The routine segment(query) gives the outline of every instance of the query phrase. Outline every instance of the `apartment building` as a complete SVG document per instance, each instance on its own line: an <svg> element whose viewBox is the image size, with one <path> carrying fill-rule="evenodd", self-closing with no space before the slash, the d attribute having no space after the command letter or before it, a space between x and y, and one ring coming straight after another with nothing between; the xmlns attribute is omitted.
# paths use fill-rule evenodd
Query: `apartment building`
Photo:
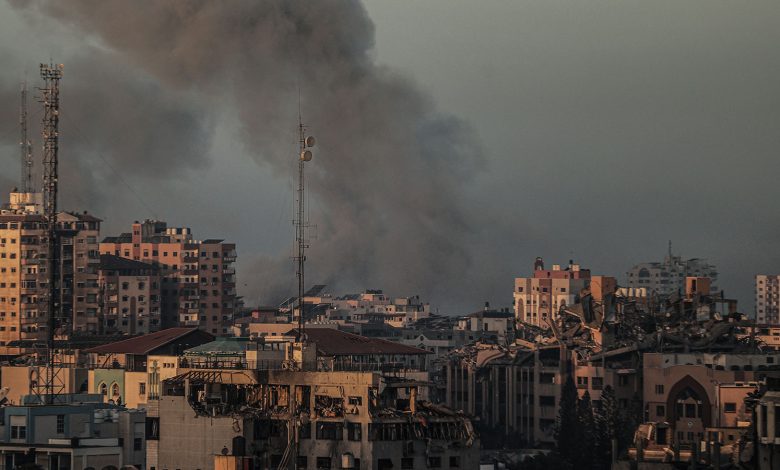
<svg viewBox="0 0 780 470"><path fill-rule="evenodd" d="M236 284L234 263L236 258L235 244L227 243L220 239L195 240L189 228L168 227L165 222L148 220L132 224L132 233L124 233L119 236L104 238L100 245L100 253L112 255L153 264L159 267L161 279L160 292L160 321L163 328L175 326L197 326L213 334L229 334L236 306Z"/></svg>
<svg viewBox="0 0 780 470"><path fill-rule="evenodd" d="M48 314L47 298L49 285L47 236L45 219L38 213L6 208L0 211L0 354L15 354L46 337ZM58 247L55 288L60 320L57 327L57 333L64 336L97 333L99 329L98 306L98 268L99 262L97 241L101 220L87 213L62 212L58 214Z"/></svg>
<svg viewBox="0 0 780 470"><path fill-rule="evenodd" d="M755 275L755 305L756 323L760 325L769 326L780 326L780 275Z"/></svg>
<svg viewBox="0 0 780 470"><path fill-rule="evenodd" d="M700 258L683 259L681 256L673 255L670 244L668 253L662 262L646 262L635 265L627 273L627 288L642 288L646 290L649 296L657 296L664 297L677 293L685 292L685 277L709 278L711 282L710 287L710 294L718 293L717 283L718 273L715 266Z"/></svg>
<svg viewBox="0 0 780 470"><path fill-rule="evenodd" d="M131 335L148 333L157 331L161 328L160 311L160 279L159 268L155 265L103 253L100 257L100 269L99 284L102 297L102 306L101 310L105 333L122 333Z"/></svg>
<svg viewBox="0 0 780 470"><path fill-rule="evenodd" d="M552 269L546 270L542 258L537 258L534 264L533 276L516 278L514 284L514 301L515 317L517 321L548 329L550 323L556 319L560 308L566 305L572 305L578 302L580 291L590 286L591 276L590 270L581 268L578 264L571 263L563 270L560 265L553 265Z"/></svg>

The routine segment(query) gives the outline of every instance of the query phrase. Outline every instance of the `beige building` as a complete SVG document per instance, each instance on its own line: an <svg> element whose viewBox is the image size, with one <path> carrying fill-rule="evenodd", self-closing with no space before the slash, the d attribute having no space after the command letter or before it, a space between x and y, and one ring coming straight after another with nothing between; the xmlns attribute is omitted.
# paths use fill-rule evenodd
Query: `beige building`
<svg viewBox="0 0 780 470"><path fill-rule="evenodd" d="M546 270L542 258L537 258L534 267L533 276L516 278L514 284L514 297L515 317L517 321L537 326L543 328L549 328L549 324L556 319L559 311L563 306L576 304L580 291L590 286L591 280L590 270L584 269L572 262L563 270L560 265L553 265L552 269Z"/></svg>
<svg viewBox="0 0 780 470"><path fill-rule="evenodd" d="M165 222L147 220L142 223L137 222L132 225L132 233L124 233L117 237L105 237L100 245L100 253L112 255L153 264L159 267L161 276L160 299L161 322L163 328L175 326L196 326L214 334L230 334L236 300L236 284L234 263L236 258L235 245L214 239L200 241L194 239L189 228L169 228Z"/></svg>
<svg viewBox="0 0 780 470"><path fill-rule="evenodd" d="M760 325L780 327L780 275L755 275L755 295L756 323Z"/></svg>
<svg viewBox="0 0 780 470"><path fill-rule="evenodd" d="M316 372L280 370L254 371L192 371L163 382L163 395L159 402L159 445L158 468L213 469L216 455L249 456L259 468L286 468L290 464L299 469L347 468L356 469L477 468L479 464L479 443L468 419L441 406L417 399L422 382L386 377L376 372ZM245 396L240 405L219 397Z"/></svg>
<svg viewBox="0 0 780 470"><path fill-rule="evenodd" d="M743 404L747 394L754 391L758 382L764 377L780 377L780 353L767 354L669 353L644 353L643 365L644 406L648 422L669 423L669 435L662 438L663 442L688 444L712 437L716 432L722 444L732 442L739 437L739 431L753 418Z"/></svg>
<svg viewBox="0 0 780 470"><path fill-rule="evenodd" d="M46 337L48 325L48 302L48 252L45 220L41 215L19 209L7 209L0 210L0 354L16 354L29 349ZM58 335L93 334L99 332L97 267L99 263L97 239L101 220L89 214L63 212L58 215L58 235L59 239L57 296L61 319L58 325Z"/></svg>

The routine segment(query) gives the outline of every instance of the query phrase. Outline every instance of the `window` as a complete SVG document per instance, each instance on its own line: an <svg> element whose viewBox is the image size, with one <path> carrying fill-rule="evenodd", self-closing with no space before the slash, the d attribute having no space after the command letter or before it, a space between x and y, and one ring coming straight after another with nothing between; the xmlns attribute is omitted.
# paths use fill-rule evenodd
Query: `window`
<svg viewBox="0 0 780 470"><path fill-rule="evenodd" d="M736 413L736 403L731 403L727 402L726 404L725 402L724 411L726 413Z"/></svg>
<svg viewBox="0 0 780 470"><path fill-rule="evenodd" d="M665 416L665 406L663 405L659 405L657 406L656 407L656 416L661 417Z"/></svg>
<svg viewBox="0 0 780 470"><path fill-rule="evenodd" d="M438 457L429 457L428 460L428 467L431 468L441 468L441 457L436 456Z"/></svg>
<svg viewBox="0 0 780 470"><path fill-rule="evenodd" d="M556 406L555 401L555 397L553 396L540 396L539 399L539 405L541 406L552 407Z"/></svg>
<svg viewBox="0 0 780 470"><path fill-rule="evenodd" d="M350 396L348 399L348 403L351 405L362 405L362 397L358 396Z"/></svg>
<svg viewBox="0 0 780 470"><path fill-rule="evenodd" d="M583 377L579 376L581 377L577 377L577 388L584 388L586 389L588 385L588 377Z"/></svg>
<svg viewBox="0 0 780 470"><path fill-rule="evenodd" d="M662 384L656 384L655 387L655 393L658 395L663 395L664 393L664 385Z"/></svg>
<svg viewBox="0 0 780 470"><path fill-rule="evenodd" d="M101 383L99 386L99 391L103 396L107 395L107 386L105 383Z"/></svg>
<svg viewBox="0 0 780 470"><path fill-rule="evenodd" d="M402 458L401 461L401 469L414 469L414 459L413 457L409 457L407 458Z"/></svg>
<svg viewBox="0 0 780 470"><path fill-rule="evenodd" d="M139 395L146 395L146 383L144 382L140 382L139 385Z"/></svg>
<svg viewBox="0 0 780 470"><path fill-rule="evenodd" d="M133 447L135 451L139 451L143 450L143 438L134 438L134 440Z"/></svg>
<svg viewBox="0 0 780 470"><path fill-rule="evenodd" d="M306 469L308 465L307 456L298 456L296 459L296 469L300 470L302 469Z"/></svg>
<svg viewBox="0 0 780 470"><path fill-rule="evenodd" d="M327 470L331 468L331 458L329 457L317 457L316 462L316 466L317 470Z"/></svg>
<svg viewBox="0 0 780 470"><path fill-rule="evenodd" d="M362 437L362 430L361 423L352 423L347 423L347 428L348 440L353 441L360 441Z"/></svg>
<svg viewBox="0 0 780 470"><path fill-rule="evenodd" d="M339 422L316 422L316 438L319 440L341 440L343 435L343 423Z"/></svg>
<svg viewBox="0 0 780 470"><path fill-rule="evenodd" d="M595 390L602 390L603 388L603 377L592 377L592 389Z"/></svg>
<svg viewBox="0 0 780 470"><path fill-rule="evenodd" d="M301 423L301 424L298 429L299 437L299 439L310 439L311 437L311 423Z"/></svg>
<svg viewBox="0 0 780 470"><path fill-rule="evenodd" d="M629 383L629 377L626 375L619 375L618 378L619 378L618 382L620 386L627 386Z"/></svg>
<svg viewBox="0 0 780 470"><path fill-rule="evenodd" d="M26 426L11 426L11 438L14 439L26 439Z"/></svg>
<svg viewBox="0 0 780 470"><path fill-rule="evenodd" d="M65 432L65 416L63 415L57 415L56 420L56 432L59 434L64 434Z"/></svg>
<svg viewBox="0 0 780 470"><path fill-rule="evenodd" d="M460 466L460 457L458 456L450 456L449 461L449 467L452 468L459 468Z"/></svg>

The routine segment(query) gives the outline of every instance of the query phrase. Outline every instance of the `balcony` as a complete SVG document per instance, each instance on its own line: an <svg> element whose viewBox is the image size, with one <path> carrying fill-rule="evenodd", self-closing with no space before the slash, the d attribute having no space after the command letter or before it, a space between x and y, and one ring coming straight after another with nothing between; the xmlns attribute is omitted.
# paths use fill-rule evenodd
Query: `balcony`
<svg viewBox="0 0 780 470"><path fill-rule="evenodd" d="M223 275L235 275L236 271L234 267L224 267L222 271Z"/></svg>

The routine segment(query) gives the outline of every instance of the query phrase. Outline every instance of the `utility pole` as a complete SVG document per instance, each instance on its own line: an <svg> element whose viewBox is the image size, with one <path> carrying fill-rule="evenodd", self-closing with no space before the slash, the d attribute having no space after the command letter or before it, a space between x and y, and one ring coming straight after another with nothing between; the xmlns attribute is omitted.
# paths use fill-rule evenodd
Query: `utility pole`
<svg viewBox="0 0 780 470"><path fill-rule="evenodd" d="M305 256L305 249L309 247L305 232L308 225L305 219L305 192L304 169L305 163L311 161L313 156L309 149L315 145L315 139L311 136L306 137L305 128L302 122L299 110L299 121L298 125L299 137L298 185L296 193L297 201L297 209L294 224L296 228L296 236L297 254L294 258L297 264L298 296L299 322L297 338L300 342L304 333L304 284L305 278L304 274Z"/></svg>
<svg viewBox="0 0 780 470"><path fill-rule="evenodd" d="M47 295L48 317L46 352L46 376L44 389L47 404L52 404L56 394L60 391L55 384L59 370L55 365L56 361L54 343L56 331L60 323L60 305L57 294L58 252L57 217L58 175L59 97L59 83L62 76L63 64L40 64L40 74L44 82L44 86L41 90L44 109L42 124L44 177L43 178L44 206L44 214L47 233L48 257L48 291Z"/></svg>
<svg viewBox="0 0 780 470"><path fill-rule="evenodd" d="M28 121L27 95L28 93L26 80L21 86L20 115L20 158L21 168L20 191L24 193L34 192L32 180L32 169L33 165L32 148L32 144L28 137L27 121Z"/></svg>

